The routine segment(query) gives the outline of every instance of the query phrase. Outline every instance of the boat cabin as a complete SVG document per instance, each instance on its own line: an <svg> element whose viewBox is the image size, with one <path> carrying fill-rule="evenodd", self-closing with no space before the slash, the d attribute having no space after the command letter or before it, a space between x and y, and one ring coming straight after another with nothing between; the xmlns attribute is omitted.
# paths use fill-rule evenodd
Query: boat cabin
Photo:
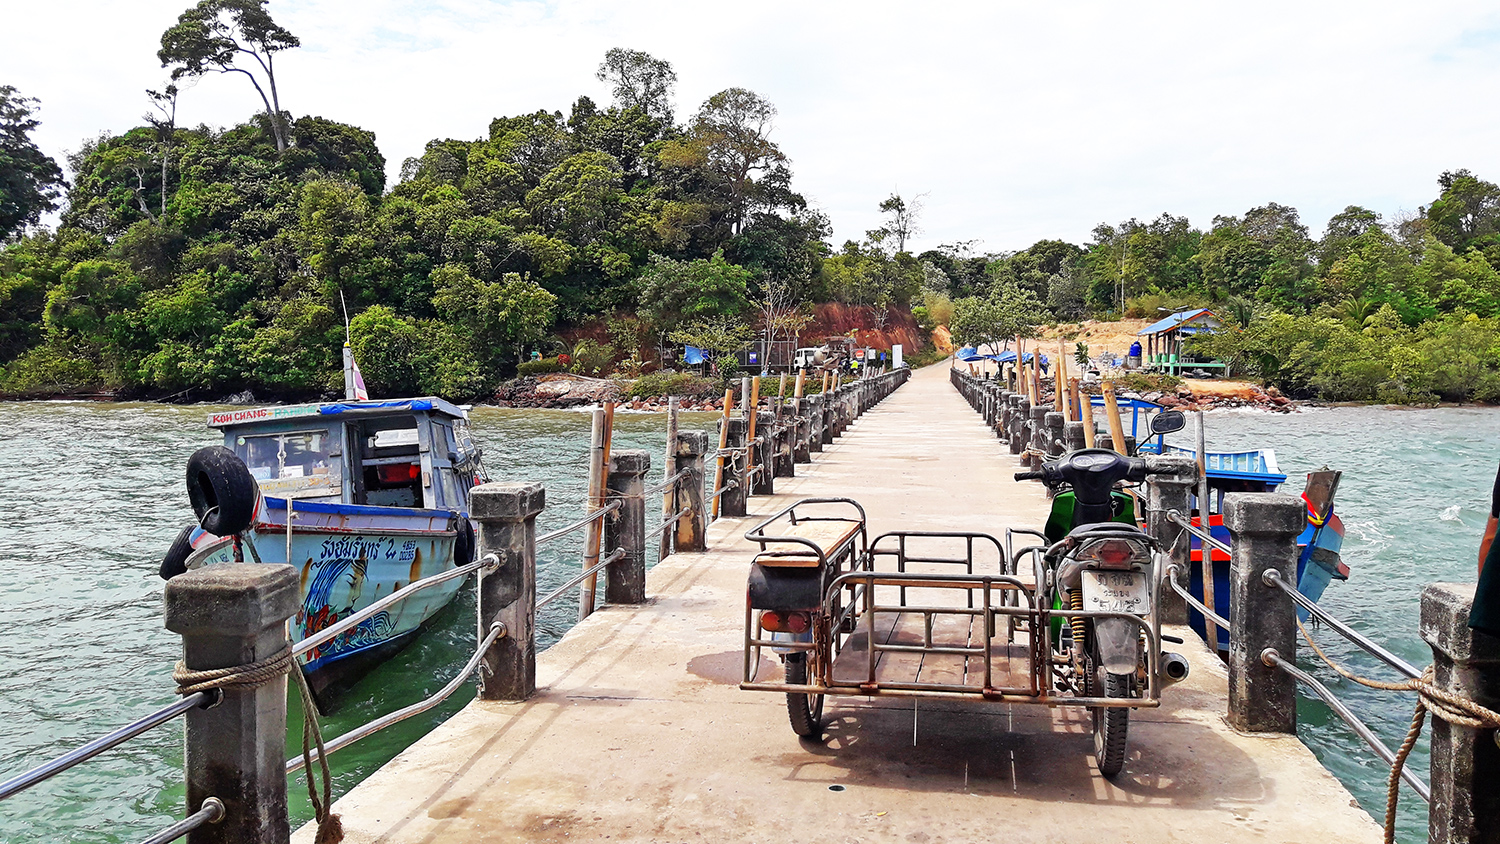
<svg viewBox="0 0 1500 844"><path fill-rule="evenodd" d="M481 480L480 454L469 433L467 410L434 397L408 399L352 401L226 411L208 415L208 425L223 431L225 447L232 449L247 465L264 495L316 502L469 512L469 488Z"/></svg>

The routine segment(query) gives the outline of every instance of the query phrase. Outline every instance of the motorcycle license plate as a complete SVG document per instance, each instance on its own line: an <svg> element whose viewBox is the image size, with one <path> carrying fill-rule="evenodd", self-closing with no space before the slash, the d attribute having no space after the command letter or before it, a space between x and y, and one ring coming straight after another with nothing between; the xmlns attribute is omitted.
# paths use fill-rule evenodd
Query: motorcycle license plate
<svg viewBox="0 0 1500 844"><path fill-rule="evenodd" d="M1142 572L1086 570L1081 573L1084 610L1127 613L1145 616L1149 611L1149 595L1146 575Z"/></svg>

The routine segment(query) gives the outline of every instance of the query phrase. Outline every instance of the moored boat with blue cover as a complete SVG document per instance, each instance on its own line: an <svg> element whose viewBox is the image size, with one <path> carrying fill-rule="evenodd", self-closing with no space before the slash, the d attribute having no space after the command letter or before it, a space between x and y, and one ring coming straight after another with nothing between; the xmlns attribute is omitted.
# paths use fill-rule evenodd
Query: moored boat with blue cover
<svg viewBox="0 0 1500 844"><path fill-rule="evenodd" d="M291 565L300 571L303 605L291 622L293 642L310 636L416 580L441 573L474 558L474 533L469 521L469 488L485 480L479 453L469 433L467 410L434 397L408 399L351 401L215 412L206 421L223 432L224 446L200 450L188 463L188 487L201 523L184 531L163 564L163 577L203 565L234 560ZM452 580L414 594L301 658L303 671L316 695L353 681L372 665L404 646L458 591L463 581Z"/></svg>

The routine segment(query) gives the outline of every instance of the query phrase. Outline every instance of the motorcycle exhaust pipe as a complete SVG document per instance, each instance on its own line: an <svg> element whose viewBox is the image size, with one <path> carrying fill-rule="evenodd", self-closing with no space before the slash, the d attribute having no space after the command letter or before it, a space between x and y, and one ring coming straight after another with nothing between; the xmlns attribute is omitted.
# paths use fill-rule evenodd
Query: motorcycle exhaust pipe
<svg viewBox="0 0 1500 844"><path fill-rule="evenodd" d="M1179 654L1172 652L1162 652L1160 662L1163 685L1171 685L1186 679L1189 675L1190 665L1186 658Z"/></svg>

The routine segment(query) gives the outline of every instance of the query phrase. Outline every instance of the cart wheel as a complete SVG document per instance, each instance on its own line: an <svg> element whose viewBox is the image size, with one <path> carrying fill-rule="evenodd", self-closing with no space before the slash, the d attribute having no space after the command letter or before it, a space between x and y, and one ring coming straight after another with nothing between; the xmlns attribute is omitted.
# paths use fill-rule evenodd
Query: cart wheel
<svg viewBox="0 0 1500 844"><path fill-rule="evenodd" d="M786 697L789 719L794 732L801 737L816 739L821 738L822 730L822 715L824 696L820 694L787 693ZM806 684L808 680L807 658L805 652L787 655L785 669L787 683L794 685Z"/></svg>
<svg viewBox="0 0 1500 844"><path fill-rule="evenodd" d="M1095 756L1099 771L1107 778L1113 779L1123 768L1127 750L1129 709L1121 707L1095 707L1091 709L1093 719ZM1135 677L1131 675L1120 675L1106 672L1096 655L1092 690L1095 695L1110 698L1134 698Z"/></svg>

